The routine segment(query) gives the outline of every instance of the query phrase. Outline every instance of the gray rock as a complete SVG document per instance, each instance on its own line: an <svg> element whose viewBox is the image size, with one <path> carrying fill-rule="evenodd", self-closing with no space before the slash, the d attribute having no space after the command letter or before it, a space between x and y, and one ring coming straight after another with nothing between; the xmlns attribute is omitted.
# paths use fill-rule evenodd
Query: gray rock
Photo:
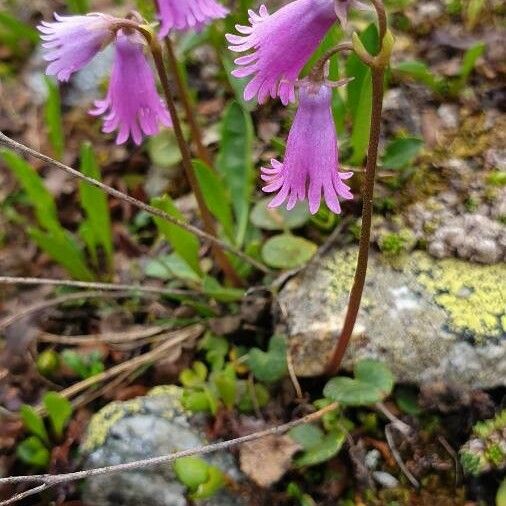
<svg viewBox="0 0 506 506"><path fill-rule="evenodd" d="M182 390L176 386L156 387L146 396L123 402L114 402L106 406L92 417L86 435L81 447L81 451L85 458L85 469L112 465L171 453L177 451L192 448L207 444L202 432L198 427L198 421L190 418L190 414L182 407L180 400ZM83 502L90 506L186 506L185 487L175 478L170 464L133 471L96 477L86 480L83 495ZM205 457L212 465L217 466L234 481L238 481L242 478L230 453L218 452ZM201 506L240 506L248 503L225 489L209 500L196 502Z"/></svg>
<svg viewBox="0 0 506 506"><path fill-rule="evenodd" d="M397 265L390 264L379 253L371 252L370 264L363 301L354 335L345 359L345 367L350 368L355 361L368 357L380 359L389 365L399 381L418 383L437 380L454 381L463 386L488 388L506 384L506 285L500 281L506 278L506 264L480 265L454 259L435 259L420 251L415 251L396 261ZM286 284L279 296L283 325L289 337L291 357L297 376L314 376L322 374L342 326L356 262L356 247L332 253L310 265L301 273Z"/></svg>

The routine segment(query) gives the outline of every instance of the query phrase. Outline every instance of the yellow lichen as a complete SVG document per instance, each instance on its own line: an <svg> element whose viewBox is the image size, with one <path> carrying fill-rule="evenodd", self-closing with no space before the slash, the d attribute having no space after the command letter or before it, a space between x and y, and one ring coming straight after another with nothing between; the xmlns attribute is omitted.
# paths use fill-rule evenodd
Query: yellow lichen
<svg viewBox="0 0 506 506"><path fill-rule="evenodd" d="M488 265L479 265L455 259L444 259L436 262L430 259L427 255L417 251L412 257L411 266L417 274L418 281L434 296L434 300L446 311L449 317L449 327L453 332L471 335L478 342L482 342L489 337L501 338L506 336L506 286L504 282L506 271L504 264Z"/></svg>
<svg viewBox="0 0 506 506"><path fill-rule="evenodd" d="M114 402L107 405L95 414L88 425L87 435L82 444L82 451L87 453L104 444L109 434L112 427L125 417L141 413L145 404L145 398L141 397L124 402ZM148 397L162 396L166 396L168 400L166 410L160 415L169 420L173 419L176 412L183 412L185 411L180 401L181 393L181 388L173 385L155 387L148 393Z"/></svg>

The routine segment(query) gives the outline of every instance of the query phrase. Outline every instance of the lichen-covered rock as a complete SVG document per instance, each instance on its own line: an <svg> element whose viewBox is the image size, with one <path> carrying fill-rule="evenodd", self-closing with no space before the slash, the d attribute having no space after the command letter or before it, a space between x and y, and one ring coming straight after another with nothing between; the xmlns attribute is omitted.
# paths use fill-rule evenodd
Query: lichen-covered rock
<svg viewBox="0 0 506 506"><path fill-rule="evenodd" d="M197 423L183 407L180 401L182 390L176 386L156 387L146 396L123 402L113 402L94 415L89 424L86 436L81 447L81 452L85 458L85 468L93 468L117 464L166 454L203 445L207 443ZM174 476L171 464L96 477L86 480L83 495L83 502L89 506L186 506L185 488ZM205 457L210 464L218 467L234 481L240 480L241 476L230 453L217 452ZM224 489L211 499L195 503L204 506L241 506L248 502Z"/></svg>
<svg viewBox="0 0 506 506"><path fill-rule="evenodd" d="M454 381L463 386L487 388L506 384L506 265L502 263L493 265L479 265L455 259L435 259L422 251L416 251L396 260L395 266L382 255L372 251L362 306L352 341L346 356L345 366L350 367L353 362L368 356L384 360L392 369L399 381L420 383L436 380ZM321 375L341 329L356 262L357 248L347 248L330 254L309 265L306 270L288 282L280 293L279 302L290 344L290 352L296 373L301 376Z"/></svg>
<svg viewBox="0 0 506 506"><path fill-rule="evenodd" d="M476 475L493 470L500 471L506 470L506 410L503 410L492 419L477 423L473 428L472 436L460 450L460 460L465 472L471 474Z"/></svg>

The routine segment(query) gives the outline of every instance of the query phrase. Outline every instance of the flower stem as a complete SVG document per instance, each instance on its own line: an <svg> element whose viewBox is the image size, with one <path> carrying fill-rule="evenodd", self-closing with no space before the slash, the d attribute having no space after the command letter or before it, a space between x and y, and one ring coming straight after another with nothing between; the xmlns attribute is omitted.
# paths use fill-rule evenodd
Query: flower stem
<svg viewBox="0 0 506 506"><path fill-rule="evenodd" d="M149 42L150 48L170 114L172 118L175 136L182 156L182 163L188 181L195 195L202 218L205 231L212 236L217 237L216 229L214 220L209 210L206 205L202 192L193 168L190 150L184 138L182 127L174 101L170 89L160 44L156 38L152 38ZM219 267L221 268L229 282L236 287L244 285L243 281L237 273L231 263L224 250L215 243L211 245L213 255Z"/></svg>
<svg viewBox="0 0 506 506"><path fill-rule="evenodd" d="M165 45L168 58L168 63L169 69L174 78L178 94L185 113L186 119L189 125L196 150L200 159L204 161L212 169L212 160L209 152L203 143L203 136L192 108L191 100L187 89L183 81L172 42L169 35L165 39Z"/></svg>
<svg viewBox="0 0 506 506"><path fill-rule="evenodd" d="M327 370L328 375L333 375L338 372L352 336L360 307L364 288L368 264L371 230L373 210L373 199L381 125L381 120L384 86L384 77L386 62L379 58L367 59L366 63L371 67L372 87L372 108L370 133L366 166L362 192L363 203L361 232L356 270L349 298L348 306L342 330L336 346L332 354ZM378 14L380 39L381 48L383 46L387 29L385 10L381 0L372 0Z"/></svg>

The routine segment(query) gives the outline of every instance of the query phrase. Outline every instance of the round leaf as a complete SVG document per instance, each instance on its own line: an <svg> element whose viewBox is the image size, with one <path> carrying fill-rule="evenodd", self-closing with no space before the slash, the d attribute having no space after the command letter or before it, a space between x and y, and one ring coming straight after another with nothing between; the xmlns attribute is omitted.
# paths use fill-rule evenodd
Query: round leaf
<svg viewBox="0 0 506 506"><path fill-rule="evenodd" d="M298 267L308 262L317 250L317 245L305 239L287 234L282 234L271 238L264 245L262 249L262 257L267 264L272 267L284 269L290 269Z"/></svg>
<svg viewBox="0 0 506 506"><path fill-rule="evenodd" d="M383 363L379 361L371 359L365 359L360 361L356 364L354 369L355 377L359 381L367 383L379 390L383 395L384 398L391 393L394 385L394 378L392 373L388 367Z"/></svg>
<svg viewBox="0 0 506 506"><path fill-rule="evenodd" d="M200 485L208 480L208 472L209 466L206 461L199 457L191 456L178 459L174 462L173 468L177 478L191 490L196 490Z"/></svg>
<svg viewBox="0 0 506 506"><path fill-rule="evenodd" d="M251 213L251 221L256 227L268 230L281 230L298 228L304 225L310 218L308 207L306 202L299 202L293 209L289 211L284 208L268 208L268 204L272 199L269 197L261 200L256 204Z"/></svg>
<svg viewBox="0 0 506 506"><path fill-rule="evenodd" d="M339 430L328 433L321 441L321 442L305 452L294 460L297 467L317 465L328 460L333 457L339 452L343 445L346 437L344 432Z"/></svg>
<svg viewBox="0 0 506 506"><path fill-rule="evenodd" d="M325 396L344 405L351 406L361 406L374 404L382 400L382 396L381 391L369 383L346 377L338 377L330 380L326 385L323 392Z"/></svg>

